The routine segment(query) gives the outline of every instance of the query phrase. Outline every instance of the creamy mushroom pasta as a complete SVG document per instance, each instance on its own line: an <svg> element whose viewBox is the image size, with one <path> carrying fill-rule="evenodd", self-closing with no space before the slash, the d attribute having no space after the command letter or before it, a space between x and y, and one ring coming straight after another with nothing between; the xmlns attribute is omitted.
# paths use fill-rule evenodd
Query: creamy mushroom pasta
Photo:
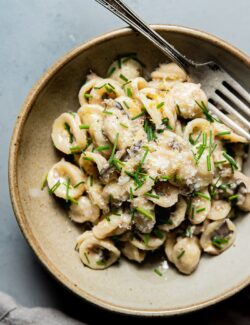
<svg viewBox="0 0 250 325"><path fill-rule="evenodd" d="M122 254L131 261L142 263L149 253L161 249L166 258L182 273L189 274L195 270L203 253L216 255L221 253L234 243L236 230L233 219L237 210L250 211L250 179L241 172L246 153L247 141L223 124L209 112L207 98L200 85L192 82L186 73L174 63L162 64L152 72L150 80L143 78L143 66L133 55L120 58L111 64L106 79L90 72L79 93L80 107L77 112L65 112L56 119L52 128L52 139L55 147L66 155L50 169L47 178L49 192L69 203L68 215L73 222L84 225L85 230L76 240L76 249L83 264L93 269L104 269L116 262Z"/></svg>

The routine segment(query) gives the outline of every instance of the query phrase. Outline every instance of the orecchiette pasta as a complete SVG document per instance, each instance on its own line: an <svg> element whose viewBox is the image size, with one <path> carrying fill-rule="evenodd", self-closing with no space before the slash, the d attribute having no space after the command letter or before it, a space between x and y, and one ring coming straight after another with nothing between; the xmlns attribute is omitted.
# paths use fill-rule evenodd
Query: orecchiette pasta
<svg viewBox="0 0 250 325"><path fill-rule="evenodd" d="M238 208L243 211L250 211L250 177L245 176L242 171L247 140L230 129L210 114L207 98L200 85L191 82L187 74L174 63L164 63L151 73L151 81L144 75L142 65L135 55L128 55L118 59L111 64L104 78L93 73L89 74L79 93L80 108L75 112L67 112L60 115L55 121L52 128L52 139L56 148L67 155L67 161L63 159L52 166L47 177L49 192L69 203L69 217L73 222L83 224L85 231L76 239L76 249L83 264L93 269L105 269L117 261L122 253L128 260L142 263L149 253L164 247L166 257L182 274L190 274L197 268L202 252L214 255L221 253L233 244L235 237L235 226L231 220Z"/></svg>

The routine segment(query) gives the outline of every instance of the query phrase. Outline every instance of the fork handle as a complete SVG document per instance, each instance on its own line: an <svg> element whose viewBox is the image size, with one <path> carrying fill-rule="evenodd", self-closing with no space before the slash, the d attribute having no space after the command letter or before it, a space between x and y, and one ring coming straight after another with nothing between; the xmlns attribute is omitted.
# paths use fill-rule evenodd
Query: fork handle
<svg viewBox="0 0 250 325"><path fill-rule="evenodd" d="M120 18L127 23L136 30L152 42L164 53L173 61L177 64L182 68L188 72L191 67L195 67L195 63L188 59L178 51L169 43L148 25L140 18L126 5L122 1L118 0L95 0L100 4Z"/></svg>

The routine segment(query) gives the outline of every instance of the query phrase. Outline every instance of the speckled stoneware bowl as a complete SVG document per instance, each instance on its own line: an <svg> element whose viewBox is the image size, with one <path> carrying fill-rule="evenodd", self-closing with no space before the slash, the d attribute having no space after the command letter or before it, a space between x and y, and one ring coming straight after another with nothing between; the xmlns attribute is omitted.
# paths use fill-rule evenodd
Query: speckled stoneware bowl
<svg viewBox="0 0 250 325"><path fill-rule="evenodd" d="M9 171L10 192L17 220L24 235L37 256L54 277L76 294L99 306L118 312L140 315L172 315L195 310L215 303L230 296L250 283L250 255L248 250L250 242L250 218L246 216L237 219L237 238L234 246L221 255L215 257L203 256L197 270L190 276L180 275L172 266L161 278L153 272L155 263L138 266L123 259L117 264L104 271L92 270L83 266L77 254L74 250L75 240L82 230L68 219L65 211L53 197L49 196L47 190L41 191L40 186L48 169L59 159L60 155L52 146L50 135L53 121L62 112L79 109L78 92L90 68L103 77L110 64L118 54L137 52L139 57L150 71L166 59L153 45L129 28L125 28L102 35L76 48L59 60L38 82L31 91L17 120L10 148ZM158 25L153 27L187 56L197 61L213 59L229 70L245 87L249 87L248 73L244 73L250 68L250 59L246 55L225 42L203 32L175 26Z"/></svg>

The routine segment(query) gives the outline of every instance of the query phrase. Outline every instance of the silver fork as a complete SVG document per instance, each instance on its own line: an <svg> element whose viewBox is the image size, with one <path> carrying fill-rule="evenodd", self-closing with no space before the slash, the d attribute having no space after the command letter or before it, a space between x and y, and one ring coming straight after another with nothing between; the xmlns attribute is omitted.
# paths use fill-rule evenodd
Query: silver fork
<svg viewBox="0 0 250 325"><path fill-rule="evenodd" d="M250 123L248 118L250 117L250 109L248 105L250 104L250 94L218 64L212 61L205 63L197 63L187 58L178 51L169 43L164 39L140 18L126 5L121 0L95 0L123 20L148 39L172 60L176 63L188 73L191 79L202 84L202 87L207 95L209 100L209 110L223 122L237 133L241 135L250 141L250 136L249 132L250 128ZM235 117L244 127L243 128L221 111L218 107ZM240 113L233 107L235 106L241 113Z"/></svg>

